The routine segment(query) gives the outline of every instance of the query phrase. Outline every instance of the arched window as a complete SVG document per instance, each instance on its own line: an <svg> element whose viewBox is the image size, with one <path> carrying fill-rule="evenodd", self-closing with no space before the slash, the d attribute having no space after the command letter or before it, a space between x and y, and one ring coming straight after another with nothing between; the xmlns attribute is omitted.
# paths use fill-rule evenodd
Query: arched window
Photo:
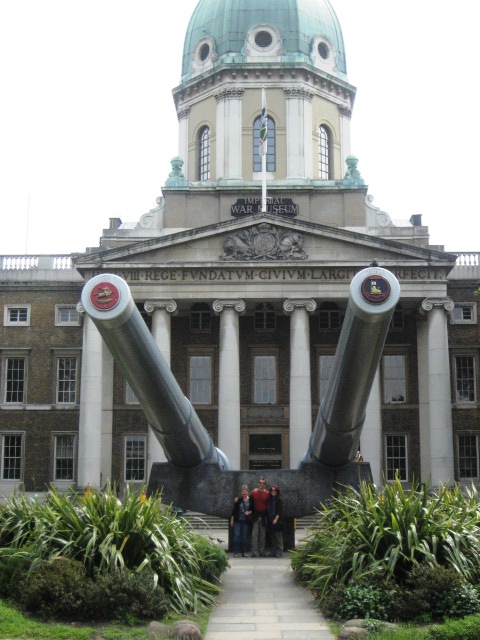
<svg viewBox="0 0 480 640"><path fill-rule="evenodd" d="M319 166L319 178L322 179L327 180L331 178L331 135L329 129L322 125L319 128L319 144L318 148Z"/></svg>
<svg viewBox="0 0 480 640"><path fill-rule="evenodd" d="M260 303L256 308L254 314L254 326L255 330L265 331L268 330L275 330L276 322L275 311L273 306L269 303Z"/></svg>
<svg viewBox="0 0 480 640"><path fill-rule="evenodd" d="M208 126L205 126L200 129L198 136L198 166L197 179L201 181L210 180L210 131Z"/></svg>
<svg viewBox="0 0 480 640"><path fill-rule="evenodd" d="M275 162L275 122L271 117L267 116L267 143L266 166L266 170L273 173L276 169ZM255 119L253 126L253 172L262 172L262 159L259 153L260 126L261 120L261 115Z"/></svg>

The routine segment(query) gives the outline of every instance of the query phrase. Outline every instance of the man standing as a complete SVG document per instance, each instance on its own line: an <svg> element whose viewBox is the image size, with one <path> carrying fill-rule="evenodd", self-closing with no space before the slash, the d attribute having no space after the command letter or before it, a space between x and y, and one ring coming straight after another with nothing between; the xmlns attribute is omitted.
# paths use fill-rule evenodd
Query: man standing
<svg viewBox="0 0 480 640"><path fill-rule="evenodd" d="M266 477L261 477L258 483L258 487L251 492L250 497L253 504L253 519L252 540L251 544L252 548L252 557L260 556L265 558L265 545L267 525L267 509L269 497L269 493L266 488Z"/></svg>

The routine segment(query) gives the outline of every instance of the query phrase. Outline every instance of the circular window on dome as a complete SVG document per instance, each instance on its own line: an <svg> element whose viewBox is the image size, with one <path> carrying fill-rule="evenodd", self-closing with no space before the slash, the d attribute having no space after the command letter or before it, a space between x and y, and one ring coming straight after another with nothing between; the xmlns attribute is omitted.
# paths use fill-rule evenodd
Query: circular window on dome
<svg viewBox="0 0 480 640"><path fill-rule="evenodd" d="M318 52L320 56L323 60L327 60L329 56L329 49L325 42L320 42L318 45Z"/></svg>
<svg viewBox="0 0 480 640"><path fill-rule="evenodd" d="M262 29L261 31L257 32L255 36L255 43L258 47L265 48L269 47L272 44L273 40L271 33Z"/></svg>
<svg viewBox="0 0 480 640"><path fill-rule="evenodd" d="M205 43L201 45L199 52L199 56L201 61L205 61L208 57L210 53L210 45L207 43Z"/></svg>

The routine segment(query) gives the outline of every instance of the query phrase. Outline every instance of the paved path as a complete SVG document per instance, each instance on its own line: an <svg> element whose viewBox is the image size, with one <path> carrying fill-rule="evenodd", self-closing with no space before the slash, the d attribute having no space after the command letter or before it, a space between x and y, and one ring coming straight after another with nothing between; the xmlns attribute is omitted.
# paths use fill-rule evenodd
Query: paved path
<svg viewBox="0 0 480 640"><path fill-rule="evenodd" d="M334 640L335 636L330 631L323 617L313 603L313 599L308 590L296 584L293 579L293 574L289 566L288 553L282 559L270 558L230 558L231 568L222 575L223 592L219 595L219 602L210 617L204 640Z"/></svg>

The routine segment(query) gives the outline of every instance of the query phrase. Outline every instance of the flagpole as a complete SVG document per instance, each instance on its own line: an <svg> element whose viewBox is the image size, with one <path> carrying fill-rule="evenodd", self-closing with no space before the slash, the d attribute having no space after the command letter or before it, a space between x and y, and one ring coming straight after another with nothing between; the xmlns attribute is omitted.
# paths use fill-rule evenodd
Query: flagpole
<svg viewBox="0 0 480 640"><path fill-rule="evenodd" d="M263 155L262 158L262 207L261 212L267 212L267 192L266 159L266 155Z"/></svg>

